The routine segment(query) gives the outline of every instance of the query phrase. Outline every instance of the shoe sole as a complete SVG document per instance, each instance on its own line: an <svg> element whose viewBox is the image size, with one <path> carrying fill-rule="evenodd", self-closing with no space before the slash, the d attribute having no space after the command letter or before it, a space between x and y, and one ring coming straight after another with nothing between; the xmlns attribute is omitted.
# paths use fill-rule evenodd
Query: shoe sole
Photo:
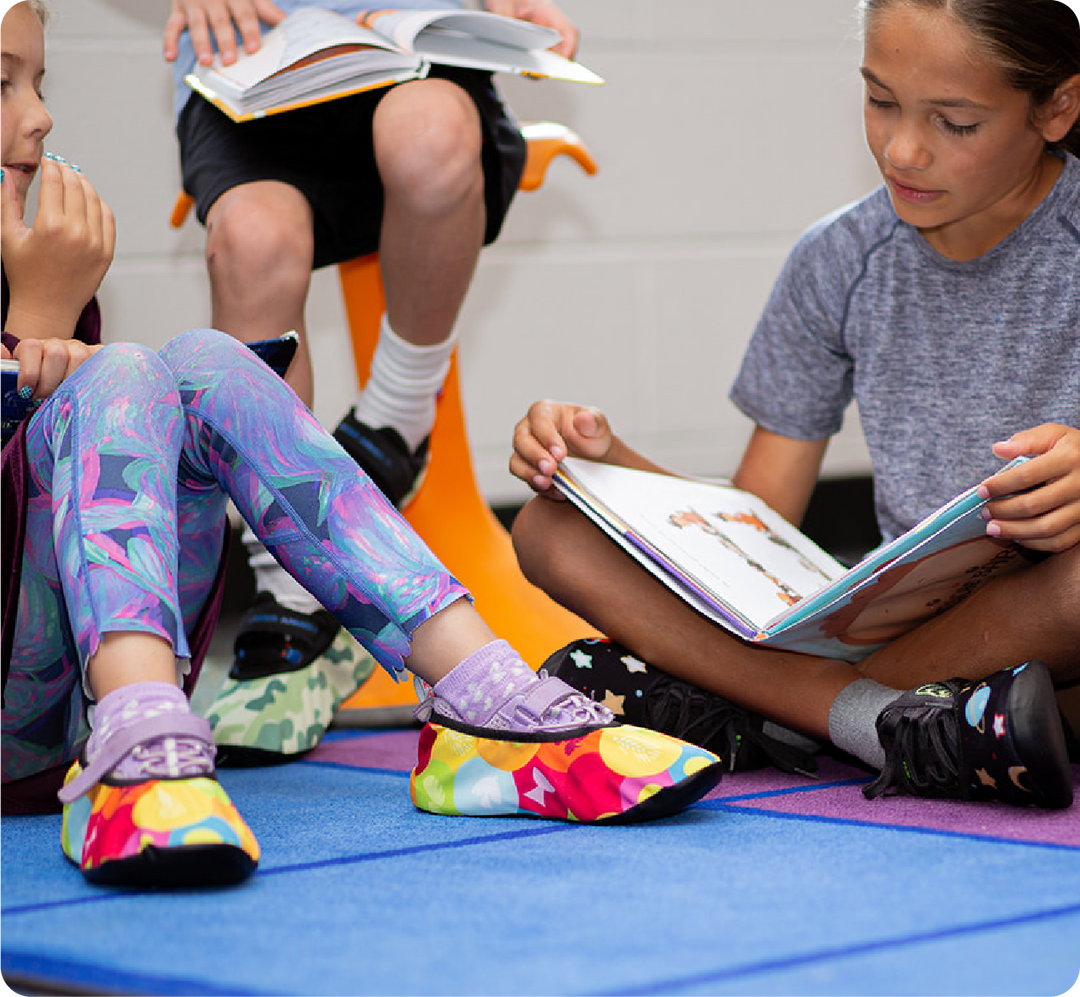
<svg viewBox="0 0 1080 997"><path fill-rule="evenodd" d="M166 848L149 845L130 857L106 862L95 868L82 870L86 879L96 885L137 887L192 888L235 885L249 877L258 864L242 849L230 845L208 844Z"/></svg>
<svg viewBox="0 0 1080 997"><path fill-rule="evenodd" d="M624 813L590 822L599 825L620 825L652 821L675 815L699 800L720 783L725 768L721 761L699 771L677 785L665 788Z"/></svg>

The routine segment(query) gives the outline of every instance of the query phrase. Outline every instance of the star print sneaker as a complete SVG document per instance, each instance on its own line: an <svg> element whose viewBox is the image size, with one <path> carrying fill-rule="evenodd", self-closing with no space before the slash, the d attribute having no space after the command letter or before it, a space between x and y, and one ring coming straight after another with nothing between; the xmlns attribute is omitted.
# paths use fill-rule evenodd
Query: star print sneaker
<svg viewBox="0 0 1080 997"><path fill-rule="evenodd" d="M998 672L981 681L955 680L928 684L904 693L884 710L877 721L877 731L887 759L879 778L862 790L871 799L887 793L966 800L994 800L1015 805L1060 809L1070 806L1073 798L1072 777L1061 719L1047 666L1037 659Z"/></svg>
<svg viewBox="0 0 1080 997"><path fill-rule="evenodd" d="M722 759L726 772L749 771L772 765L783 771L809 775L817 771L817 762L812 753L766 733L766 719L720 696L669 675L635 657L626 648L606 638L586 638L572 642L550 657L543 667L595 701L608 707L622 721L676 737L714 752ZM809 738L799 740L810 746Z"/></svg>
<svg viewBox="0 0 1080 997"><path fill-rule="evenodd" d="M706 794L721 779L722 765L715 754L664 734L618 723L608 709L595 703L557 678L534 672L514 655L505 641L497 641L468 658L433 688L416 712L426 722L420 736L418 764L410 776L410 792L416 807L436 814L470 816L527 816L587 823L629 823L655 819L677 813Z"/></svg>
<svg viewBox="0 0 1080 997"><path fill-rule="evenodd" d="M245 879L256 867L260 853L258 843L215 777L213 740L207 722L191 713L182 690L165 683L146 682L124 687L106 696L96 707L95 730L79 761L73 764L58 795L63 805L61 844L64 854L95 884L142 887L184 887L229 885Z"/></svg>

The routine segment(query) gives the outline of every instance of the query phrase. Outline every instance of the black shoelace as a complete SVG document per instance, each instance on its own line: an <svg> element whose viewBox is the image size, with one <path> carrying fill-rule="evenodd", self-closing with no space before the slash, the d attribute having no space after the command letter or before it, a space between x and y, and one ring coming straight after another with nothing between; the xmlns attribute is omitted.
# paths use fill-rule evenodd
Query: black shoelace
<svg viewBox="0 0 1080 997"><path fill-rule="evenodd" d="M646 697L642 725L677 737L712 751L722 759L728 771L747 770L770 764L785 772L812 775L818 767L812 755L764 733L761 717L717 695L670 676L664 675L657 679Z"/></svg>
<svg viewBox="0 0 1080 997"><path fill-rule="evenodd" d="M927 797L954 797L960 785L959 772L960 748L956 717L951 703L907 706L893 726L891 737L886 731L886 762L878 778L862 789L867 799L873 799L891 789L903 794Z"/></svg>

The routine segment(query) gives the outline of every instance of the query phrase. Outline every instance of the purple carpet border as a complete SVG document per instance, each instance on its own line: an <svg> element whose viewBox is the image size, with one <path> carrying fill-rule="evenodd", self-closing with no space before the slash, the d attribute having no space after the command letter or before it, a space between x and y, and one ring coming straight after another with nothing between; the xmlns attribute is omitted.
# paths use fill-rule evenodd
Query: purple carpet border
<svg viewBox="0 0 1080 997"><path fill-rule="evenodd" d="M952 801L890 796L867 801L860 788L871 776L864 770L822 755L816 780L771 769L727 775L705 799L773 813L948 832L988 838L1080 848L1080 765L1073 765L1076 802L1069 809L1060 811L1031 810L993 803L962 804ZM335 732L305 758L307 762L408 773L416 762L418 729L384 732Z"/></svg>

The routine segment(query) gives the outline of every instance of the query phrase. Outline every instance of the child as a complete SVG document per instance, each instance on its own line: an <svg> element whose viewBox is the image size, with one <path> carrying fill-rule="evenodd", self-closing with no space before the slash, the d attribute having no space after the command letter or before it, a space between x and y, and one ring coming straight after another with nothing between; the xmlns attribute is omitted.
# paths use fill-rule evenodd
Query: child
<svg viewBox="0 0 1080 997"><path fill-rule="evenodd" d="M626 696L626 717L711 744L732 767L761 762L780 740L796 740L777 723L834 743L883 773L867 790L1065 807L1072 801L1072 779L1052 682L1064 701L1080 679L1080 160L1080 27L1072 10L1057 0L863 0L866 139L886 183L877 192L815 224L796 244L768 301L733 389L732 400L757 424L733 480L797 523L805 511L828 441L850 400L856 399L874 465L878 522L888 541L956 493L981 481L989 534L1023 544L1033 562L853 664L744 644L705 620L622 554L550 488L557 462L567 454L652 470L661 470L618 438L596 409L538 401L516 428L511 470L542 495L527 505L514 525L514 541L526 575L619 644L590 643L566 649L559 674L601 698ZM1022 455L1033 459L999 474L1000 461Z"/></svg>
<svg viewBox="0 0 1080 997"><path fill-rule="evenodd" d="M14 5L3 21L2 250L10 294L4 301L4 356L20 360L19 391L42 403L4 446L4 497L5 529L5 575L19 602L4 611L3 775L5 809L40 810L64 779L62 850L93 881L145 885L229 883L249 875L259 856L258 844L215 778L214 746L208 725L188 705L219 598L227 498L231 498L264 544L386 668L399 673L406 666L430 686L417 715L426 721L410 790L417 806L437 813L540 816L589 821L634 821L673 813L701 795L720 777L716 756L672 738L614 723L611 714L554 677L538 676L478 617L463 587L444 570L392 506L277 376L238 341L211 329L184 333L156 353L135 344L94 345L96 306L86 306L111 259L113 216L81 173L41 154L51 122L39 99L43 55L42 8L32 0ZM23 223L24 196L41 163L40 208L32 228Z"/></svg>
<svg viewBox="0 0 1080 997"><path fill-rule="evenodd" d="M173 63L182 182L206 228L206 256L212 294L212 325L244 341L262 340L295 328L301 336L300 350L288 373L289 382L310 406L314 389L303 316L312 270L378 251L387 301L369 376L354 406L333 430L336 438L399 509L412 500L426 466L437 395L445 379L456 340L455 324L483 246L497 239L525 163L525 142L488 71L434 66L427 78L237 125L193 92L183 79L197 61L209 64L217 47L225 64L260 47L262 34L289 13L310 5L330 8L352 19L379 7L459 9L464 0L256 0L173 0L162 43L166 59ZM337 625L246 530L244 537L258 595L235 635L235 666L212 713L229 720L214 727L218 743L230 747L258 743L263 754L283 759L317 742L335 709L359 684L337 660L353 651L347 640L334 643ZM571 56L578 33L552 0L486 0L487 9L556 29L563 36L555 51ZM270 687L289 686L277 713L256 728L242 723L251 703L265 702ZM280 737L287 729L307 732L302 739Z"/></svg>

